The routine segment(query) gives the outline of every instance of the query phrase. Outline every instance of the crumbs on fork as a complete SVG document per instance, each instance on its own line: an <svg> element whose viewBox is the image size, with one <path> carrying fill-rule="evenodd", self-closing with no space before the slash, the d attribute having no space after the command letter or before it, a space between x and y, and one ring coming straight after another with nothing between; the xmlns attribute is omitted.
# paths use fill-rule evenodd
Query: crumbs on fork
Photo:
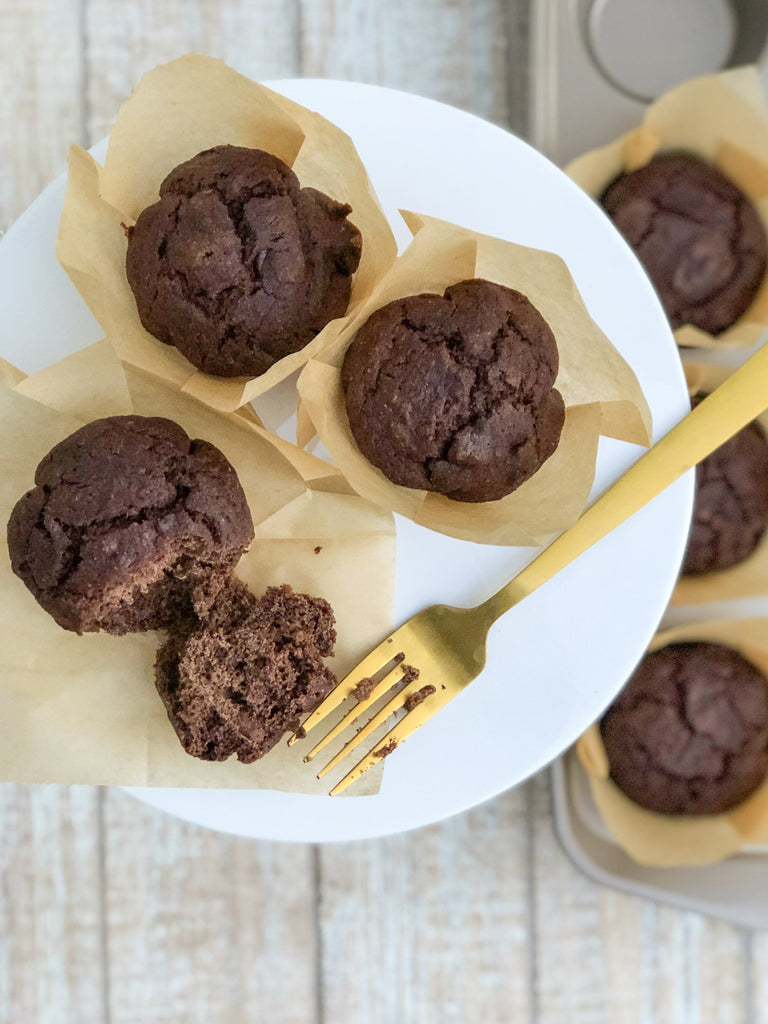
<svg viewBox="0 0 768 1024"><path fill-rule="evenodd" d="M436 687L430 684L423 687L409 696L405 701L403 706L406 712L410 712L432 694L436 692Z"/></svg>

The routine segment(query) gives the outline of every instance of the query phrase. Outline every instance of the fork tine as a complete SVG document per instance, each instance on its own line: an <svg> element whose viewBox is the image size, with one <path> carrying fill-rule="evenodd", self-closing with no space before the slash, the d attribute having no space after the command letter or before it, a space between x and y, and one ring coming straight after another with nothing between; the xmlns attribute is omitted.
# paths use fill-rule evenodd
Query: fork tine
<svg viewBox="0 0 768 1024"><path fill-rule="evenodd" d="M288 746L292 746L297 740L302 739L313 728L347 699L361 679L372 676L394 658L397 648L390 643L388 638L377 647L345 677L338 683L288 740Z"/></svg>
<svg viewBox="0 0 768 1024"><path fill-rule="evenodd" d="M456 695L456 690L438 690L426 698L392 727L376 745L374 750L368 752L330 791L330 796L337 796L372 767L380 762L385 755L379 752L383 750L390 752L436 714Z"/></svg>
<svg viewBox="0 0 768 1024"><path fill-rule="evenodd" d="M402 659L379 681L368 696L358 701L334 727L305 755L304 759L307 763L318 753L338 736L370 706L378 700L384 693L395 685L397 681L395 677L402 673Z"/></svg>
<svg viewBox="0 0 768 1024"><path fill-rule="evenodd" d="M417 679L407 685L397 692L369 722L364 726L347 743L318 773L317 777L321 778L347 756L393 714L402 708L408 697L422 689L426 684L421 680Z"/></svg>

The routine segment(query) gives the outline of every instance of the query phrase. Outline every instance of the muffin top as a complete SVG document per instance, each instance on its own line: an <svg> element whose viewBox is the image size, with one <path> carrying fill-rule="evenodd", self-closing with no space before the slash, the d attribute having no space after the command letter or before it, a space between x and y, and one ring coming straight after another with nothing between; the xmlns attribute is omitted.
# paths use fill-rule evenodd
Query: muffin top
<svg viewBox="0 0 768 1024"><path fill-rule="evenodd" d="M752 664L730 647L708 642L674 643L645 656L625 687L599 724L610 765L610 777L633 801L650 810L668 814L697 815L721 813L742 803L764 780L768 772L768 679Z"/></svg>
<svg viewBox="0 0 768 1024"><path fill-rule="evenodd" d="M564 403L554 385L559 361L555 338L546 322L524 294L479 278L449 286L443 294L421 294L396 300L376 311L358 331L343 360L342 378L350 427L361 453L397 485L437 492L460 501L479 502L500 499L530 478L557 447L564 420Z"/></svg>
<svg viewBox="0 0 768 1024"><path fill-rule="evenodd" d="M352 209L311 188L301 188L296 175L281 159L260 150L223 145L201 153L172 170L160 186L160 199L141 213L135 226L129 231L126 270L144 328L161 341L176 347L197 368L222 377L261 375L279 359L304 347L333 319L345 314L349 300L352 275L360 262L361 234L346 216Z"/></svg>
<svg viewBox="0 0 768 1024"><path fill-rule="evenodd" d="M763 536L768 525L768 441L760 425L754 422L741 430L698 465L696 472L696 491L692 524L682 574L690 576L727 569L743 561L752 553ZM692 402L693 408L706 396L702 393L695 396Z"/></svg>
<svg viewBox="0 0 768 1024"><path fill-rule="evenodd" d="M182 428L170 420L130 415L94 420L55 446L41 461L35 473L35 486L16 503L8 523L8 542L12 567L44 609L64 628L80 632L103 630L114 634L159 628L177 615L205 605L217 590L219 578L233 567L253 538L253 525L247 503L233 467L216 447L203 440L190 440Z"/></svg>
<svg viewBox="0 0 768 1024"><path fill-rule="evenodd" d="M638 256L656 289L673 329L690 324L714 336L727 329L749 308L765 275L767 246L765 229L754 207L738 188L714 167L687 153L668 153L656 157L637 171L621 175L604 190L600 202Z"/></svg>
<svg viewBox="0 0 768 1024"><path fill-rule="evenodd" d="M314 709L337 681L322 660L332 654L336 637L333 612L325 600L294 592L287 586L269 588L259 600L235 579L218 594L216 602L193 628L173 631L156 659L156 683L172 724L186 752L204 760L222 761L235 754L240 762L251 763L266 754L286 731L298 729L302 715Z"/></svg>

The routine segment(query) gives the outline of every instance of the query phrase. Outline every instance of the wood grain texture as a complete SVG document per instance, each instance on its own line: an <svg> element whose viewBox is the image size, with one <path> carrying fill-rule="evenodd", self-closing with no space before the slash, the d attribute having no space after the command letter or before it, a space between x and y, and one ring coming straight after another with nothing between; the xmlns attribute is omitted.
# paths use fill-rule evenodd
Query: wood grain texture
<svg viewBox="0 0 768 1024"><path fill-rule="evenodd" d="M580 874L563 855L553 833L547 776L458 818L419 832L383 840L315 850L218 836L158 814L118 791L0 786L0 1024L215 1024L222 1020L280 1024L768 1024L768 939L602 888ZM0 0L0 158L0 228L7 226L64 163L68 144L100 138L142 71L190 50L214 54L255 79L309 75L356 79L423 93L523 131L526 123L528 0L63 0Z"/></svg>
<svg viewBox="0 0 768 1024"><path fill-rule="evenodd" d="M146 807L117 790L107 790L104 800L107 953L109 958L109 1024L166 1024L170 1021L198 1024L239 1021L291 1024L315 1024L315 890L311 848L238 839L191 826Z"/></svg>
<svg viewBox="0 0 768 1024"><path fill-rule="evenodd" d="M768 1024L768 933L754 933L745 936L745 944L748 956L748 984L746 993L749 1016L749 1024Z"/></svg>
<svg viewBox="0 0 768 1024"><path fill-rule="evenodd" d="M0 1024L94 1024L103 1020L105 967L101 927L101 899L97 802L96 791L83 787L40 787L1 785L0 790Z"/></svg>
<svg viewBox="0 0 768 1024"><path fill-rule="evenodd" d="M529 63L531 7L536 0L514 0L507 4L507 13L506 36L507 41L506 74L508 105L508 127L523 138L529 138L530 125L529 110L531 89Z"/></svg>
<svg viewBox="0 0 768 1024"><path fill-rule="evenodd" d="M529 869L525 791L523 787L473 811L442 824L413 833L370 842L320 848L323 1021L362 1024L464 1024L469 1021L490 1024L531 1019L528 882Z"/></svg>
<svg viewBox="0 0 768 1024"><path fill-rule="evenodd" d="M50 180L65 167L69 143L82 141L83 129L80 90L82 70L81 21L81 0L4 0L0 5L0 112L0 230L5 230Z"/></svg>
<svg viewBox="0 0 768 1024"><path fill-rule="evenodd" d="M220 3L215 0L135 0L127 4L119 0L84 0L86 7L84 32L87 121L89 136L92 142L106 135L119 107L143 73L156 65L192 52L202 53L223 59L239 71L259 80L293 77L298 73L297 32L297 9L292 0L230 0Z"/></svg>
<svg viewBox="0 0 768 1024"><path fill-rule="evenodd" d="M104 1019L104 981L106 974L101 928L102 904L96 791L87 788L40 787L0 785L0 1024L100 1024ZM83 140L81 93L82 58L81 27L82 6L79 0L19 0L0 3L0 167L0 231L5 230L49 181L65 167L69 144Z"/></svg>
<svg viewBox="0 0 768 1024"><path fill-rule="evenodd" d="M563 1020L591 1024L745 1024L747 1003L744 933L734 927L598 886L581 874L564 855L553 832L548 779L540 775L534 782L533 844L536 935L536 1020L542 1024L560 1024Z"/></svg>
<svg viewBox="0 0 768 1024"><path fill-rule="evenodd" d="M509 122L507 67L507 4L501 0L346 0L301 0L300 46L302 74L311 77L329 77L384 85L428 96L470 111L503 125Z"/></svg>

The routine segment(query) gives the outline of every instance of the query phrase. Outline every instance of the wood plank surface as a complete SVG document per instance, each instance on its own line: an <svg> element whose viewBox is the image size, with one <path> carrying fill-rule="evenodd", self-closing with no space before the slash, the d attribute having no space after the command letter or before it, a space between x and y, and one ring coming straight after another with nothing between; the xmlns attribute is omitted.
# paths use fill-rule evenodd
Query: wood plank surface
<svg viewBox="0 0 768 1024"><path fill-rule="evenodd" d="M102 927L102 898L97 791L83 787L40 787L1 785L0 790L0 1023L5 1024L89 1024L103 1021L106 969Z"/></svg>
<svg viewBox="0 0 768 1024"><path fill-rule="evenodd" d="M205 0L136 0L127 4L116 0L85 0L85 74L88 132L92 142L106 135L118 109L142 74L156 65L193 52L202 53L225 60L240 72L260 80L293 77L298 74L298 11L292 0L228 0L222 3Z"/></svg>
<svg viewBox="0 0 768 1024"><path fill-rule="evenodd" d="M547 775L453 820L415 833L370 842L319 848L260 843L210 833L145 807L119 791L3 785L0 794L0 1024L214 1024L222 1020L280 1024L768 1024L768 939L597 886L567 861L554 836ZM0 230L8 226L49 179L63 168L69 143L100 139L141 72L190 50L211 53L256 78L323 76L374 82L435 97L524 132L526 123L529 0L68 0L0 0Z"/></svg>
<svg viewBox="0 0 768 1024"><path fill-rule="evenodd" d="M302 74L312 77L329 77L384 85L425 95L473 112L503 125L509 122L507 87L507 4L501 0L429 0L374 3L369 0L302 0L300 45Z"/></svg>
<svg viewBox="0 0 768 1024"><path fill-rule="evenodd" d="M621 893L595 884L576 869L563 853L554 832L548 779L543 775L533 780L533 898L535 906L536 1021L542 1024L576 1021L586 1024L743 1024L748 1021L747 962L745 955L745 933L738 928Z"/></svg>
<svg viewBox="0 0 768 1024"><path fill-rule="evenodd" d="M81 86L83 70L81 30L81 5L79 0L3 0L0 5L0 123L0 231L5 230L50 180L64 168L69 143L83 141L83 116L81 100Z"/></svg>
<svg viewBox="0 0 768 1024"><path fill-rule="evenodd" d="M363 1024L463 1024L476 1021L488 1024L532 1020L529 882L530 869L525 786L486 805L444 823L412 833L374 841L320 848L320 922L322 941L322 1020Z"/></svg>
<svg viewBox="0 0 768 1024"><path fill-rule="evenodd" d="M110 1024L163 1024L169 1021L191 1024L216 1024L233 1021L291 1024L316 1024L315 879L311 846L253 842L188 825L144 806L119 790L106 790L104 800L105 925L109 963L108 986Z"/></svg>
<svg viewBox="0 0 768 1024"><path fill-rule="evenodd" d="M750 934L744 937L748 953L748 973L747 1002L750 1024L768 1024L768 932Z"/></svg>
<svg viewBox="0 0 768 1024"><path fill-rule="evenodd" d="M0 788L0 1024L77 1024L103 1021L105 970L102 926L102 895L97 795L93 789L2 784ZM77 0L23 0L0 3L0 96L0 232L6 229L52 178L64 168L69 144L83 141L81 5Z"/></svg>

